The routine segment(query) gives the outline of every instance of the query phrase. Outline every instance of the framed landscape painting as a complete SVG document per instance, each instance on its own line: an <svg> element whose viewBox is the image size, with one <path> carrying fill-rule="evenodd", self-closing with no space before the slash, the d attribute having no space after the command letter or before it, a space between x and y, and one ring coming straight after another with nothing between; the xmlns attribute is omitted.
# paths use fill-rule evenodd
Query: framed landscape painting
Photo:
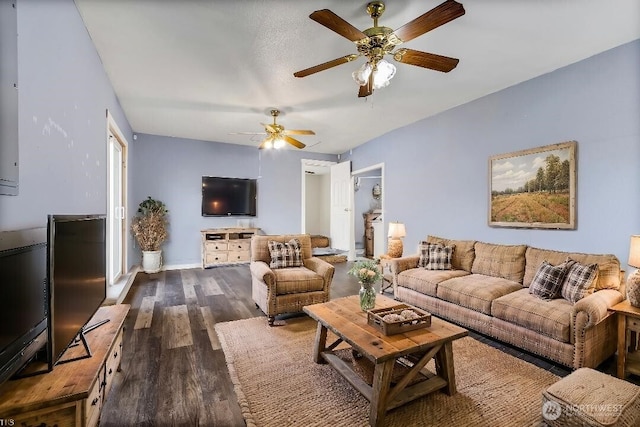
<svg viewBox="0 0 640 427"><path fill-rule="evenodd" d="M489 157L490 183L489 225L497 227L558 229L576 229L575 199L576 195L576 140Z"/></svg>

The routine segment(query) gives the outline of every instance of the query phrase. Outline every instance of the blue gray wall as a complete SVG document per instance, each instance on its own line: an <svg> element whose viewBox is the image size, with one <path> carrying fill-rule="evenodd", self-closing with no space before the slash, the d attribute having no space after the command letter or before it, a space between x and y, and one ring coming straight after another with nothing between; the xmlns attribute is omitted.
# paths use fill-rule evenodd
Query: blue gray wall
<svg viewBox="0 0 640 427"><path fill-rule="evenodd" d="M640 40L630 43L540 77L509 88L379 137L341 156L343 160L351 158L354 170L381 162L385 162L385 216L405 223L408 235L405 239L406 251L414 251L419 240L429 234L499 243L523 243L538 247L585 252L613 253L619 257L623 268L627 269L629 236L640 232ZM493 228L488 226L488 158L494 155L562 142L577 140L577 229L572 231Z"/></svg>
<svg viewBox="0 0 640 427"><path fill-rule="evenodd" d="M19 124L19 196L0 196L0 227L2 231L45 226L47 213L106 213L107 193L107 176L106 109L110 111L124 135L131 141L131 130L73 0L20 0L18 4Z"/></svg>
<svg viewBox="0 0 640 427"><path fill-rule="evenodd" d="M615 253L626 267L629 235L640 233L640 42L639 40L384 135L342 156L353 161L353 170L385 162L385 217L406 223L405 248L409 249L428 233L506 243L522 243L555 249ZM236 225L236 219L202 218L199 212L201 175L259 177L259 205L255 224L269 234L300 230L300 158L308 157L335 161L335 156L286 151L258 152L255 148L143 135L133 142L130 128L73 1L21 0L18 5L20 195L0 197L0 231L43 226L48 213L104 213L106 209L106 108L111 112L130 144L129 190L130 214L147 194L165 201L171 211L171 239L165 249L166 264L192 264L200 261L199 229ZM568 231L500 229L488 227L488 157L493 155L565 141L578 140L577 230ZM129 265L139 262L137 251L130 251Z"/></svg>
<svg viewBox="0 0 640 427"><path fill-rule="evenodd" d="M148 196L164 201L170 212L169 240L163 247L164 262L169 268L199 264L201 259L200 245L201 239L200 230L209 228L236 227L238 219L249 219L266 234L298 233L301 229L302 158L336 161L337 156L289 150L259 150L254 146L245 146L151 135L139 134L133 143L134 155L130 157L130 167L133 172L132 184L133 188L130 211L133 215L138 203ZM240 178L257 178L257 216L225 218L201 216L201 180L203 175ZM137 249L130 252L130 264L140 263L140 253Z"/></svg>

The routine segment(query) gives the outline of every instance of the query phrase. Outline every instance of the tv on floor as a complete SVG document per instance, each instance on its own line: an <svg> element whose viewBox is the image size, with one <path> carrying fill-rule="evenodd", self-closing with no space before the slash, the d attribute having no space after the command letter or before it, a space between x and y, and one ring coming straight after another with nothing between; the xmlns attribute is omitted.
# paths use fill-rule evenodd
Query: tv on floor
<svg viewBox="0 0 640 427"><path fill-rule="evenodd" d="M234 178L202 176L202 216L256 216L257 179L252 179Z"/></svg>
<svg viewBox="0 0 640 427"><path fill-rule="evenodd" d="M50 301L49 311L50 315L49 342L52 365L70 360L62 356L69 347L83 341L88 354L82 357L90 356L90 351L84 339L84 333L93 327L87 324L106 298L106 215L48 215L48 270Z"/></svg>

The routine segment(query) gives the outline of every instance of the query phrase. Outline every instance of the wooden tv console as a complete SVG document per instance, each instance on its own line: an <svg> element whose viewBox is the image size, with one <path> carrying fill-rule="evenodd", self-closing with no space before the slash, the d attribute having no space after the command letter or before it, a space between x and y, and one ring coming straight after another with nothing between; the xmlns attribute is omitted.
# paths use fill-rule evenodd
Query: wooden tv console
<svg viewBox="0 0 640 427"><path fill-rule="evenodd" d="M0 386L0 419L5 425L26 426L94 426L98 424L101 409L112 385L115 373L120 370L120 363L122 354L123 325L130 306L125 304L101 307L87 324L91 325L105 319L110 321L85 334L92 353L92 357L56 365L52 371L47 373L8 381ZM81 345L66 350L61 360L67 359L83 354L84 349Z"/></svg>
<svg viewBox="0 0 640 427"><path fill-rule="evenodd" d="M250 260L250 247L251 237L259 232L260 228L220 228L218 229L209 229L201 230L202 248L201 246L202 264L203 269L214 266L241 263L248 263Z"/></svg>

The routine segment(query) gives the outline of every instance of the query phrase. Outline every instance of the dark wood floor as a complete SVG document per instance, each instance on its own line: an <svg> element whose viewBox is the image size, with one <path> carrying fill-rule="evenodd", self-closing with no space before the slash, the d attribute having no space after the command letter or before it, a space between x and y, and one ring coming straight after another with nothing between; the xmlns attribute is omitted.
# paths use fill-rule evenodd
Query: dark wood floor
<svg viewBox="0 0 640 427"><path fill-rule="evenodd" d="M217 426L232 427L245 425L226 367L224 355L213 327L217 323L265 315L255 305L251 297L251 281L248 265L169 271L156 274L139 273L124 302L132 305L126 320L121 373L116 376L113 387L104 405L100 421L100 426ZM477 339L561 376L567 375L570 371L561 366L477 334L470 333ZM359 288L356 279L346 274L350 263L339 263L336 267L330 298L337 298L357 293ZM614 358L603 364L599 369L612 373L616 367Z"/></svg>

